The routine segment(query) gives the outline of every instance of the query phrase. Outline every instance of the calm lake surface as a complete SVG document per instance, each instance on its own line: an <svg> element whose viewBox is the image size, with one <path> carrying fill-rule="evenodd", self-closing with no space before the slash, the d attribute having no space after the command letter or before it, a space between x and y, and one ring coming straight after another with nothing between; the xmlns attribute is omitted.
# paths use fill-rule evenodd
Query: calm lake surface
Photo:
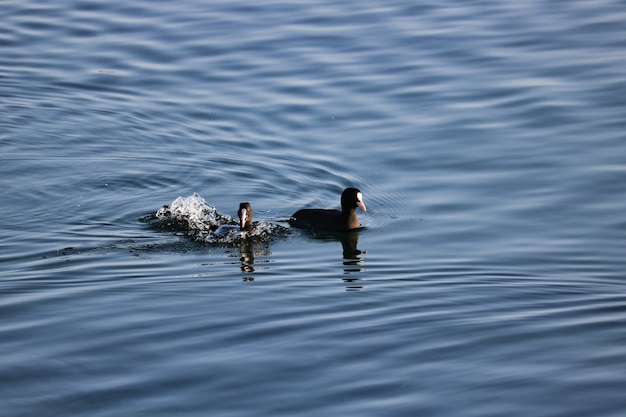
<svg viewBox="0 0 626 417"><path fill-rule="evenodd" d="M498 2L480 0L251 2L85 1L8 0L0 3L0 187L2 194L0 209L0 415L5 416L312 416L534 416L622 416L626 406L626 3L616 0ZM157 228L151 218L161 206L197 193L220 212L235 218L239 201L251 201L255 220L277 223L302 207L338 208L341 191L350 185L361 189L368 212L357 212L364 229L349 236L317 236L292 229L267 241L229 245L198 243L183 234Z"/></svg>

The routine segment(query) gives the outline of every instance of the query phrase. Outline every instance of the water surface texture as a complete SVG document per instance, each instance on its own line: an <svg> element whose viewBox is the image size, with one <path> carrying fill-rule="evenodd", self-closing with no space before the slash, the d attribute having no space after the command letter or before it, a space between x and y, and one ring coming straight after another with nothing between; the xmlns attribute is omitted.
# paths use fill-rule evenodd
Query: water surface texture
<svg viewBox="0 0 626 417"><path fill-rule="evenodd" d="M622 416L626 406L626 6L622 0L436 1L161 1L11 0L1 2L0 47L0 265L0 408L5 416L298 416L477 416ZM199 242L176 230L158 227L152 219L159 208L197 193L222 214L235 218L239 202L251 201L256 221L280 224L300 207L338 208L341 191L350 185L361 189L368 212L357 212L364 229L344 235L316 235L292 229L271 239L224 244Z"/></svg>

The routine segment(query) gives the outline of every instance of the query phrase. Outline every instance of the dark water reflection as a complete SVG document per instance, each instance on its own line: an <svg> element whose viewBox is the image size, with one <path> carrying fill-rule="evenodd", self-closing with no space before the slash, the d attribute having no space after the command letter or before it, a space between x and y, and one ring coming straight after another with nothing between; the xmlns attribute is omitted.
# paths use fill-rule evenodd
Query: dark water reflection
<svg viewBox="0 0 626 417"><path fill-rule="evenodd" d="M354 231L335 233L314 233L297 231L293 232L296 236L301 235L314 241L323 243L326 245L341 244L341 255L344 275L361 273L366 270L365 259L366 251L363 251L358 248L359 237L362 230L354 230ZM260 258L262 268L271 268L272 258L271 243L252 240L242 240L238 245L238 254L241 272L248 275L242 279L246 281L254 281L255 265L255 260ZM343 277L343 281L349 283L358 282L361 278L355 278ZM360 288L355 286L350 289ZM287 237L283 232L283 238ZM237 256L233 254L230 256Z"/></svg>
<svg viewBox="0 0 626 417"><path fill-rule="evenodd" d="M355 230L341 233L339 237L342 245L343 251L343 259L349 262L352 261L359 262L363 260L357 256L363 253L362 251L358 249L358 243L360 232L359 230Z"/></svg>
<svg viewBox="0 0 626 417"><path fill-rule="evenodd" d="M240 251L241 271L247 273L252 273L255 271L254 268L255 251L251 243L244 242L240 244Z"/></svg>
<svg viewBox="0 0 626 417"><path fill-rule="evenodd" d="M342 257L346 260L351 260L355 259L359 260L358 255L364 252L358 249L359 236L363 228L355 230L342 232L303 232L303 234L319 241L332 242L340 242L342 249Z"/></svg>
<svg viewBox="0 0 626 417"><path fill-rule="evenodd" d="M242 273L251 274L255 273L255 262L257 263L257 267L268 268L272 261L271 257L272 253L270 249L271 245L266 242L260 242L248 240L243 240L238 244L240 267ZM244 279L251 281L253 280L251 275Z"/></svg>
<svg viewBox="0 0 626 417"><path fill-rule="evenodd" d="M316 241L323 242L329 245L335 246L337 242L341 244L342 271L344 275L342 279L347 285L345 289L355 291L366 287L358 284L363 280L363 274L366 270L366 257L367 251L363 251L358 248L360 235L364 228L356 230L343 232L333 233L308 232L306 234Z"/></svg>

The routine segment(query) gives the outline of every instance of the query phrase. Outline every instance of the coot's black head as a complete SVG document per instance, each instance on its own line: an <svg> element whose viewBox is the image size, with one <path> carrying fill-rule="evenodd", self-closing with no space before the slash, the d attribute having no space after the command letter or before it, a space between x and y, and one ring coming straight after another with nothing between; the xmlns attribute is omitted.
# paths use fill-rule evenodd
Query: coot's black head
<svg viewBox="0 0 626 417"><path fill-rule="evenodd" d="M250 203L246 202L241 202L239 208L238 215L240 222L240 230L251 230L252 226L252 218L253 214L252 209Z"/></svg>
<svg viewBox="0 0 626 417"><path fill-rule="evenodd" d="M344 190L341 196L341 201L342 211L348 211L359 206L365 213L366 207L363 201L362 193L359 189L350 187Z"/></svg>

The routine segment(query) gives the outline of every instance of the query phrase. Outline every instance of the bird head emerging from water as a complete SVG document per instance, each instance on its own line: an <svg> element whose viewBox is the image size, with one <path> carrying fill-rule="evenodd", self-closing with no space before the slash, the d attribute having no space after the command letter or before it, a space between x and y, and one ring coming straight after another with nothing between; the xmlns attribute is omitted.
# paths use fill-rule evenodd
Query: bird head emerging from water
<svg viewBox="0 0 626 417"><path fill-rule="evenodd" d="M240 230L252 230L252 220L253 214L252 209L250 203L246 202L242 202L239 207L238 214L239 219L240 223Z"/></svg>

